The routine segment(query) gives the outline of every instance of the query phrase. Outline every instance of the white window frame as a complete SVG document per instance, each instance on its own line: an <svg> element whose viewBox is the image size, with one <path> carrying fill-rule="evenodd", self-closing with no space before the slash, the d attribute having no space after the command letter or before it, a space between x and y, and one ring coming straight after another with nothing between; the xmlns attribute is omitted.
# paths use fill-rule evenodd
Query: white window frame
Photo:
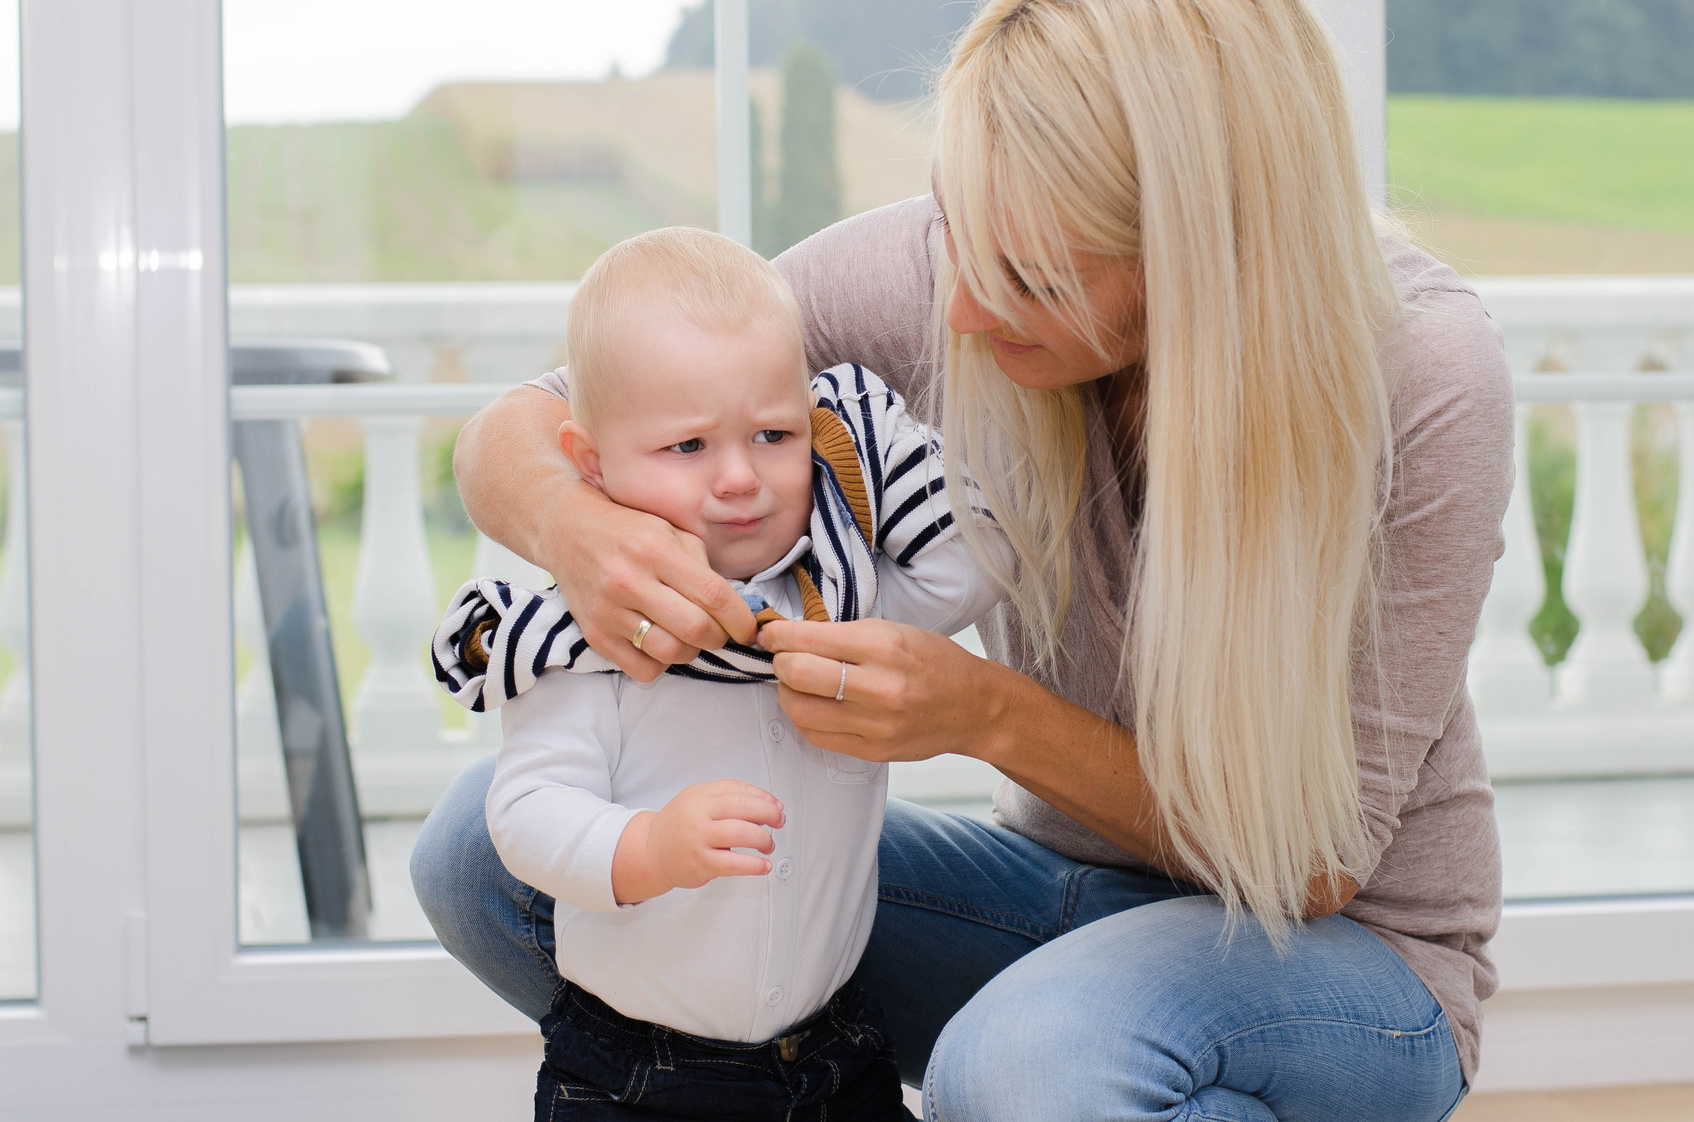
<svg viewBox="0 0 1694 1122"><path fill-rule="evenodd" d="M237 935L230 489L220 16L218 0L27 0L23 20L26 307L35 675L41 1002L0 1019L0 1034L53 1034L101 1011L133 1041L169 1045L533 1033L533 1027L436 946L370 944L333 950L241 950ZM89 897L122 905L93 910Z"/></svg>
<svg viewBox="0 0 1694 1122"><path fill-rule="evenodd" d="M534 1029L436 947L371 945L320 951L238 948L223 163L218 0L24 0L25 305L41 1000L0 1007L0 1080L11 1108L36 1117L64 1104L68 1090L28 1096L43 1080L106 1081L135 1106L180 1101L185 1081L274 1073L183 1117L225 1117L228 1102L275 1092L279 1072L303 1070L234 1049L178 1049L178 1045L407 1040L407 1057L428 1051L417 1037L534 1036ZM1510 905L1495 945L1503 995L1491 1003L1483 1087L1694 1079L1694 899ZM1381 0L1328 0L1380 40ZM1382 49L1360 54L1364 88L1378 90ZM373 1043L359 1053L371 1065L402 1062ZM147 1059L168 1052L178 1056L175 1067Z"/></svg>

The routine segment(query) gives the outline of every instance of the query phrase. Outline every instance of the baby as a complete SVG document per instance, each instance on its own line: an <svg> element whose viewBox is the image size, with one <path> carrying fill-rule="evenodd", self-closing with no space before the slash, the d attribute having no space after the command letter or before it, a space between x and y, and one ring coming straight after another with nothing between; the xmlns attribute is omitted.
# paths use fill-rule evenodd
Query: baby
<svg viewBox="0 0 1694 1122"><path fill-rule="evenodd" d="M457 596L435 644L438 678L474 710L503 705L504 739L486 806L490 836L513 875L554 897L557 964L564 982L542 1027L547 1043L536 1096L537 1117L907 1118L880 1010L850 981L870 932L877 896L876 853L886 794L886 768L810 745L779 709L770 654L734 644L642 685L590 651L557 592L531 593L494 581L472 581ZM568 326L572 420L561 428L561 446L583 477L618 503L653 513L703 541L710 566L734 583L763 621L777 617L844 620L876 615L951 634L978 620L1001 593L956 529L943 487L939 445L877 377L850 365L807 379L798 306L784 279L760 256L712 232L676 227L639 236L608 250L581 281ZM648 624L631 614L627 630L639 642Z"/></svg>

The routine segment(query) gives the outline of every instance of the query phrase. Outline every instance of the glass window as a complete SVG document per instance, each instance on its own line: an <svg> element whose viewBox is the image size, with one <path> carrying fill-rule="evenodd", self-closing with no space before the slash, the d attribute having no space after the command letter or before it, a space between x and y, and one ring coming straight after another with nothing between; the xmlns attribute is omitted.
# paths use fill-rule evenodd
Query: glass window
<svg viewBox="0 0 1694 1122"><path fill-rule="evenodd" d="M1495 784L1508 899L1694 892L1694 631L1684 625L1694 607L1694 409L1687 381L1694 369L1694 204L1686 188L1694 144L1694 79L1685 62L1694 44L1694 16L1684 7L1631 0L1600 6L1569 0L1460 5L1440 0L1388 0L1390 176L1399 216L1417 239L1468 277L1502 328L1519 391L1519 485L1470 673ZM1601 392L1592 379L1645 374L1627 393Z"/></svg>
<svg viewBox="0 0 1694 1122"><path fill-rule="evenodd" d="M670 0L628 0L616 5L515 0L473 7L447 2L225 0L224 23L235 486L240 941L251 946L344 938L415 940L434 937L412 894L406 862L420 823L454 774L498 745L498 716L474 718L442 696L428 667L428 640L453 590L474 573L544 588L551 580L475 532L458 503L450 456L462 420L501 390L559 365L572 283L607 246L641 230L674 223L715 224L712 75L657 72L684 5ZM343 407L349 387L377 396ZM281 398L253 395L285 383Z"/></svg>
<svg viewBox="0 0 1694 1122"><path fill-rule="evenodd" d="M18 134L20 116L19 7L16 0L0 0L0 503L4 503L3 536L0 540L0 1001L34 999L37 995L35 866L32 829L33 805L27 519L25 509Z"/></svg>
<svg viewBox="0 0 1694 1122"><path fill-rule="evenodd" d="M973 14L969 5L939 3L852 5L751 3L749 51L755 161L753 169L754 245L771 256L836 220L930 191L932 128L928 99L935 69L944 61L950 39ZM710 4L688 11L671 43L666 67L679 69L706 67L713 61Z"/></svg>

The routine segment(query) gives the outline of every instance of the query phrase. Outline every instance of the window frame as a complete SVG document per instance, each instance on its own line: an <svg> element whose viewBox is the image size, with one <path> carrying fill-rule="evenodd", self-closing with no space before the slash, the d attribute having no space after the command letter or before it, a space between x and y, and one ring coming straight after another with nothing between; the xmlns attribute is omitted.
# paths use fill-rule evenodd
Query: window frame
<svg viewBox="0 0 1694 1122"><path fill-rule="evenodd" d="M0 1078L26 1077L40 1052L12 1046L118 1041L157 1046L529 1034L535 1030L436 946L372 944L331 948L240 949L237 936L234 698L220 8L211 0L65 0L23 0L24 271L34 678L40 1000L0 1006ZM1574 1010L1605 996L1659 986L1686 1026L1661 1040L1680 1051L1653 1069L1655 1079L1694 1078L1694 898L1509 904L1494 948L1505 995L1536 994ZM1543 1085L1616 1081L1621 1044L1557 1036L1513 1019L1506 1044L1534 1045L1563 1072ZM1381 0L1329 0L1326 9L1348 8L1381 29ZM108 655L90 662L87 635ZM1382 48L1360 54L1367 72Z"/></svg>

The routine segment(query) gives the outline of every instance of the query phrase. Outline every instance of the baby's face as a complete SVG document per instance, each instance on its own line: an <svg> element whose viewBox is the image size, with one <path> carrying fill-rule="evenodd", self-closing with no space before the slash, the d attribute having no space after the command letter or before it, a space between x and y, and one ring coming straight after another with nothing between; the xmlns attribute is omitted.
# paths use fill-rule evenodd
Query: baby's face
<svg viewBox="0 0 1694 1122"><path fill-rule="evenodd" d="M597 406L591 439L598 461L598 485L615 502L654 514L703 539L712 569L729 578L746 579L780 561L807 529L811 512L811 397L803 374L804 358L790 336L772 323L756 323L737 333L711 333L668 311L630 332Z"/></svg>

